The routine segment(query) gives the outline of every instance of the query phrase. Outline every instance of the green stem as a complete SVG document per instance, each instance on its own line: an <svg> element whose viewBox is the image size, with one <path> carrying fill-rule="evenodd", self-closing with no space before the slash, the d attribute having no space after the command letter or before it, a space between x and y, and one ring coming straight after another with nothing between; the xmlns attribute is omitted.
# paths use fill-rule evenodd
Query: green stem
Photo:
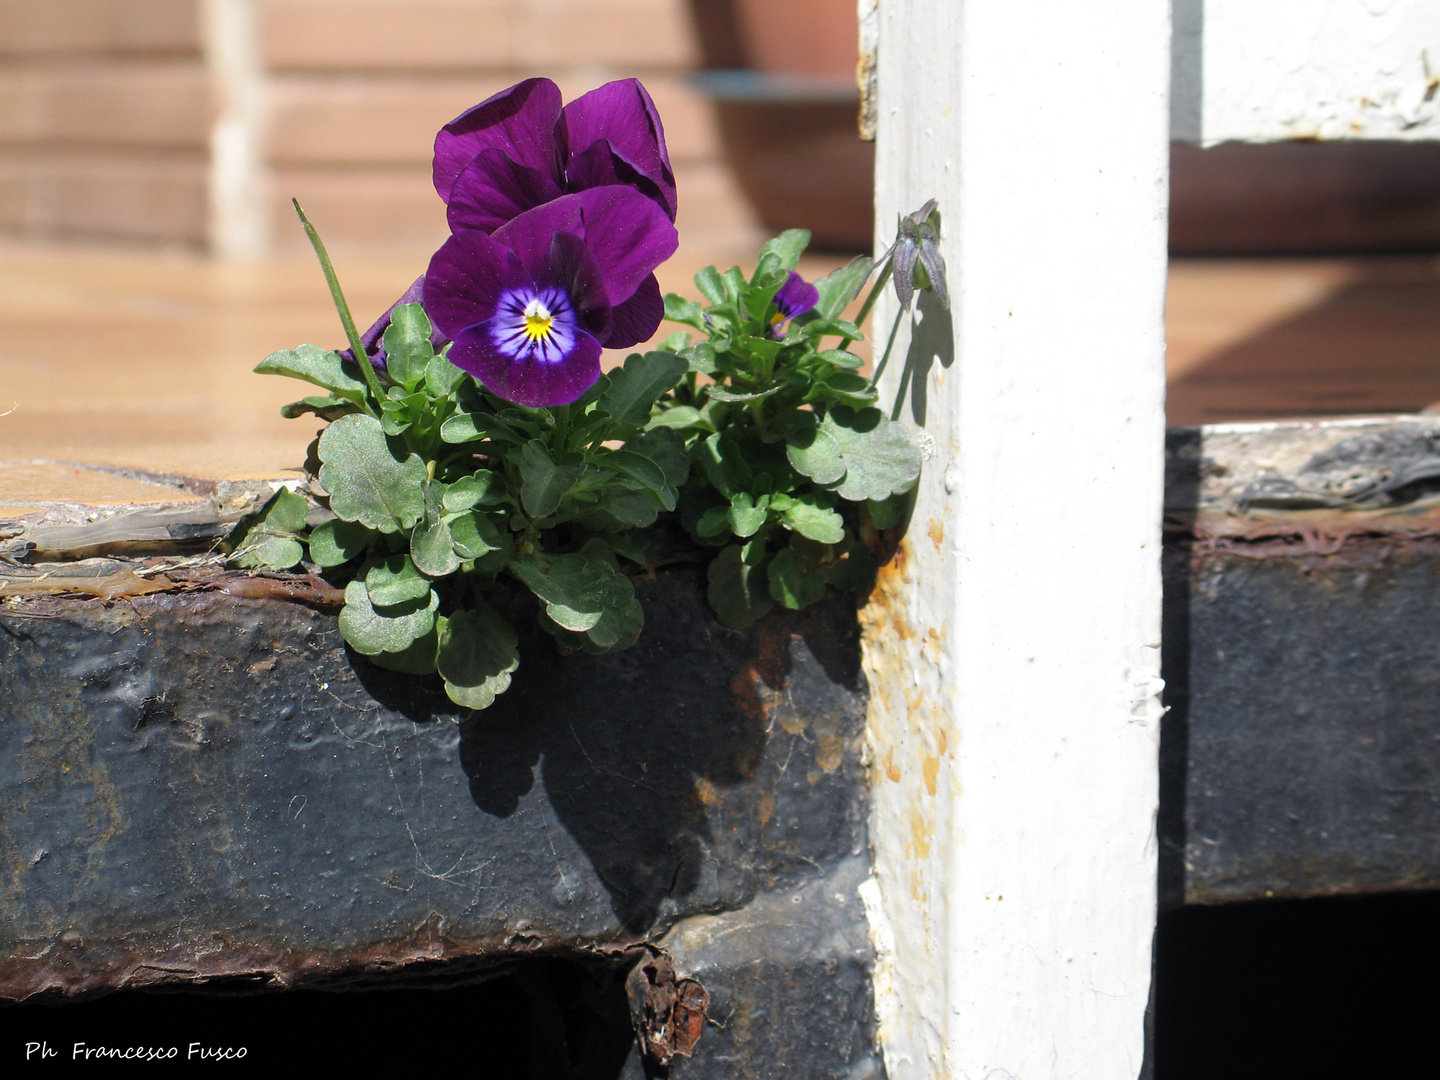
<svg viewBox="0 0 1440 1080"><path fill-rule="evenodd" d="M883 354L871 378L871 385L877 385L880 378L888 362L898 331L901 319L905 312L903 308L898 310Z"/></svg>
<svg viewBox="0 0 1440 1080"><path fill-rule="evenodd" d="M869 294L863 304L854 321L856 326L862 326L874 305L879 295L888 283L892 274L893 260L887 260Z"/></svg>
<svg viewBox="0 0 1440 1080"><path fill-rule="evenodd" d="M362 343L332 264L318 233L306 216L297 200L292 198L292 204L310 241L319 261L348 341L378 410L380 401L384 400L384 393L372 361Z"/></svg>

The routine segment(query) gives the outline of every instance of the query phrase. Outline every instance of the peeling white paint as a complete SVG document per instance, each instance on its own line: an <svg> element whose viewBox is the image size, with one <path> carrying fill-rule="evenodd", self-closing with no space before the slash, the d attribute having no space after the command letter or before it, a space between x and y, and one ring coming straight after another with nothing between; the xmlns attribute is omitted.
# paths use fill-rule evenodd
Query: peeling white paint
<svg viewBox="0 0 1440 1080"><path fill-rule="evenodd" d="M1382 139L1423 140L1440 138L1440 3L1424 0L1175 0L1174 131L1176 139L1208 146L1227 141L1269 142L1296 139Z"/></svg>
<svg viewBox="0 0 1440 1080"><path fill-rule="evenodd" d="M1043 13L1002 0L888 0L880 6L876 202L882 249L899 214L939 199L953 308L949 315L923 303L917 331L902 328L881 394L891 404L907 359L929 368L923 399L907 396L902 415L933 437L906 543L864 612L874 799L875 884L865 894L881 965L877 980L882 1038L891 1080L1133 1078L1141 1067L1155 895L1164 325L1170 11L1165 0L1104 0L1098 5L1048 5ZM877 336L888 333L894 298L877 309Z"/></svg>

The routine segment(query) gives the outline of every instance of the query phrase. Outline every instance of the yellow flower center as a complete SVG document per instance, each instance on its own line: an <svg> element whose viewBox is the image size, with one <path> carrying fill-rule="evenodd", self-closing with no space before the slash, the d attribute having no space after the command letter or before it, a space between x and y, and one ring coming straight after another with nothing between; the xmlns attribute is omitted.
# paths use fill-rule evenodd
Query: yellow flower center
<svg viewBox="0 0 1440 1080"><path fill-rule="evenodd" d="M538 297L530 301L524 312L524 331L531 341L540 341L549 336L553 321L553 315Z"/></svg>

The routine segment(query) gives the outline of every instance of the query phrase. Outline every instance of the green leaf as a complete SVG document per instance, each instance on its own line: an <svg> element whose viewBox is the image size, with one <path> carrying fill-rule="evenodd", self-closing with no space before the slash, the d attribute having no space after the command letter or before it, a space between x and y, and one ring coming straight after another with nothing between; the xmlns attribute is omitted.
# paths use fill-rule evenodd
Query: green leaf
<svg viewBox="0 0 1440 1080"><path fill-rule="evenodd" d="M407 649L412 643L428 634L434 627L440 597L426 586L425 597L389 607L384 613L378 612L372 604L366 584L358 579L350 582L345 589L345 607L341 610L338 621L342 636L359 653L370 656L383 652L398 653Z"/></svg>
<svg viewBox="0 0 1440 1080"><path fill-rule="evenodd" d="M731 507L727 506L715 506L709 508L701 515L695 528L696 535L709 539L731 533L730 520Z"/></svg>
<svg viewBox="0 0 1440 1080"><path fill-rule="evenodd" d="M606 562L607 576L604 588L602 616L595 625L582 633L568 631L554 622L544 613L541 617L541 626L552 634L562 646L597 654L613 649L627 648L637 640L643 627L643 610L634 595L633 585L625 575Z"/></svg>
<svg viewBox="0 0 1440 1080"><path fill-rule="evenodd" d="M722 304L726 298L724 284L719 273L714 266L707 266L695 274L694 279L695 285L711 304Z"/></svg>
<svg viewBox="0 0 1440 1080"><path fill-rule="evenodd" d="M827 581L839 589L855 593L867 593L875 584L878 568L876 561L864 543L857 539L850 542L842 558L831 565L826 572Z"/></svg>
<svg viewBox="0 0 1440 1080"><path fill-rule="evenodd" d="M864 362L862 358L846 350L837 349L819 351L816 355L827 363L845 369L855 369L863 366Z"/></svg>
<svg viewBox="0 0 1440 1080"><path fill-rule="evenodd" d="M854 324L846 320L835 318L822 318L804 322L799 328L803 336L813 341L824 336L838 336L846 340L856 341L863 340L864 336Z"/></svg>
<svg viewBox="0 0 1440 1080"><path fill-rule="evenodd" d="M452 395L465 380L469 374L442 356L435 356L427 363L424 382L427 391L432 397L443 398Z"/></svg>
<svg viewBox="0 0 1440 1080"><path fill-rule="evenodd" d="M455 551L464 559L478 559L493 551L499 551L509 542L489 518L477 512L461 514L449 522L452 543Z"/></svg>
<svg viewBox="0 0 1440 1080"><path fill-rule="evenodd" d="M878 529L889 529L900 523L906 512L908 500L904 493L881 500L868 500L867 504L872 523Z"/></svg>
<svg viewBox="0 0 1440 1080"><path fill-rule="evenodd" d="M664 427L649 430L625 443L622 449L639 453L662 469L667 487L677 492L688 480L690 469L690 462L685 450L684 438L675 431Z"/></svg>
<svg viewBox="0 0 1440 1080"><path fill-rule="evenodd" d="M724 402L749 402L763 399L771 396L782 389L783 385L778 383L763 391L752 393L736 393L717 386L710 386L705 389L712 400Z"/></svg>
<svg viewBox="0 0 1440 1080"><path fill-rule="evenodd" d="M386 353L386 370L393 380L412 390L425 380L429 364L435 355L430 341L431 324L420 303L400 304L392 310L390 324L385 331L383 339Z"/></svg>
<svg viewBox="0 0 1440 1080"><path fill-rule="evenodd" d="M873 259L863 255L855 258L851 262L814 283L820 297L814 310L821 319L836 319L855 298L868 276L873 265Z"/></svg>
<svg viewBox="0 0 1440 1080"><path fill-rule="evenodd" d="M258 364L253 371L264 374L276 374L300 379L330 390L335 396L360 404L365 402L366 388L364 382L344 371L342 359L338 353L306 344L294 350L277 351Z"/></svg>
<svg viewBox="0 0 1440 1080"><path fill-rule="evenodd" d="M495 610L488 608L460 611L440 621L439 642L436 665L444 681L447 696L458 705L477 710L486 708L510 686L511 675L519 666L518 639L515 631Z"/></svg>
<svg viewBox="0 0 1440 1080"><path fill-rule="evenodd" d="M806 538L825 544L839 543L844 537L844 518L820 496L813 494L796 496L782 515L783 523Z"/></svg>
<svg viewBox="0 0 1440 1080"><path fill-rule="evenodd" d="M649 422L649 429L663 427L682 430L697 425L700 421L700 411L692 406L674 406L652 417Z"/></svg>
<svg viewBox="0 0 1440 1080"><path fill-rule="evenodd" d="M703 313L700 305L694 301L687 299L671 292L664 297L664 318L669 321L681 323L692 326L703 331L705 327Z"/></svg>
<svg viewBox="0 0 1440 1080"><path fill-rule="evenodd" d="M457 444L488 439L519 446L524 440L506 421L495 415L485 412L459 411L449 416L441 425L441 439L447 443Z"/></svg>
<svg viewBox="0 0 1440 1080"><path fill-rule="evenodd" d="M733 545L725 547L711 563L707 572L708 583L707 599L723 625L738 629L744 629L766 614L773 606L766 584L766 577L763 568L749 566L741 559L741 547Z"/></svg>
<svg viewBox="0 0 1440 1080"><path fill-rule="evenodd" d="M728 514L728 521L733 532L740 538L745 538L753 535L764 525L768 515L768 499L763 506L757 506L749 492L738 492L732 499Z"/></svg>
<svg viewBox="0 0 1440 1080"><path fill-rule="evenodd" d="M367 415L353 414L339 419L326 428L319 441L318 454L322 462L319 477L321 485L330 493L331 510L346 521L358 521L381 532L392 533L413 527L424 512L423 486L427 469L418 454L411 453L403 461L398 459L378 420Z"/></svg>
<svg viewBox="0 0 1440 1080"><path fill-rule="evenodd" d="M310 536L310 550L312 560L321 567L327 568L341 565L362 555L376 533L361 523L335 519L324 522L313 529Z"/></svg>
<svg viewBox="0 0 1440 1080"><path fill-rule="evenodd" d="M504 502L502 486L493 470L480 469L469 475L464 476L445 486L442 498L442 504L445 510L452 513L468 510L478 505L494 506Z"/></svg>
<svg viewBox="0 0 1440 1080"><path fill-rule="evenodd" d="M800 473L821 484L833 484L845 476L846 466L842 449L833 431L821 423L820 419L814 412L797 412L791 417L786 435L786 449L788 462Z"/></svg>
<svg viewBox="0 0 1440 1080"><path fill-rule="evenodd" d="M295 566L304 557L304 548L298 535L305 531L309 504L304 497L285 488L280 488L257 514L239 531L239 538L231 543L237 554L235 560L241 567L285 570Z"/></svg>
<svg viewBox="0 0 1440 1080"><path fill-rule="evenodd" d="M854 372L848 371L832 371L824 376L821 382L824 392L830 396L842 399L852 405L865 406L875 401L878 395L876 389L868 379Z"/></svg>
<svg viewBox="0 0 1440 1080"><path fill-rule="evenodd" d="M457 553L452 537L450 524L441 517L427 513L424 523L416 528L411 536L411 556L417 568L431 578L444 577L459 569L460 557Z"/></svg>
<svg viewBox="0 0 1440 1080"><path fill-rule="evenodd" d="M635 481L651 491L661 491L667 486L665 473L659 465L640 454L630 450L608 451L595 459L596 464L615 471Z"/></svg>
<svg viewBox="0 0 1440 1080"><path fill-rule="evenodd" d="M386 669L409 674L423 675L433 673L436 669L436 656L438 645L438 630L443 617L437 616L436 625L426 634L418 638L408 647L398 652L381 652L370 656L370 661Z"/></svg>
<svg viewBox="0 0 1440 1080"><path fill-rule="evenodd" d="M699 464L711 485L729 500L739 492L748 490L752 475L743 453L734 438L726 433L715 433L696 445L695 450Z"/></svg>
<svg viewBox="0 0 1440 1080"><path fill-rule="evenodd" d="M310 396L282 406L280 412L285 419L294 419L311 412L325 421L331 421L359 410L359 406L353 402L333 396Z"/></svg>
<svg viewBox="0 0 1440 1080"><path fill-rule="evenodd" d="M774 294L785 282L788 276L788 270L783 266L781 256L773 251L764 251L759 258L756 269L751 278L746 296L745 306L757 318L762 317Z"/></svg>
<svg viewBox="0 0 1440 1080"><path fill-rule="evenodd" d="M823 595L826 585L826 575L819 573L808 572L800 568L795 553L788 547L778 553L770 562L768 572L769 592L772 598L787 608L798 610L818 601Z"/></svg>
<svg viewBox="0 0 1440 1080"><path fill-rule="evenodd" d="M522 479L521 502L526 512L534 518L547 518L556 511L564 494L574 486L581 473L580 466L571 464L557 465L546 446L538 440L532 440L522 448L519 466Z"/></svg>
<svg viewBox="0 0 1440 1080"><path fill-rule="evenodd" d="M842 406L831 409L822 422L840 447L846 471L836 490L845 499L856 502L868 499L881 499L908 491L918 479L922 462L920 451L902 425L887 419L879 409L868 408L857 411Z"/></svg>
<svg viewBox="0 0 1440 1080"><path fill-rule="evenodd" d="M644 354L630 354L623 367L609 372L610 387L599 401L599 407L610 414L615 423L642 427L649 421L652 404L668 391L689 371L689 362L672 353L655 351Z"/></svg>
<svg viewBox="0 0 1440 1080"><path fill-rule="evenodd" d="M405 605L424 598L430 593L430 583L420 573L410 557L402 552L383 559L373 560L362 568L360 575L364 582L371 605L385 609Z"/></svg>
<svg viewBox="0 0 1440 1080"><path fill-rule="evenodd" d="M713 374L717 369L717 355L715 347L709 342L700 342L680 350L677 354L687 361L689 371L704 374Z"/></svg>
<svg viewBox="0 0 1440 1080"><path fill-rule="evenodd" d="M809 245L811 234L809 230L801 229L789 229L767 242L761 249L760 258L763 261L767 255L773 254L778 257L778 263L787 273L794 270L801 256Z"/></svg>
<svg viewBox="0 0 1440 1080"><path fill-rule="evenodd" d="M577 554L569 554L550 559L529 555L513 561L508 569L546 604L546 614L564 629L575 631L585 631L596 625L603 615L608 573L613 572L606 563Z"/></svg>

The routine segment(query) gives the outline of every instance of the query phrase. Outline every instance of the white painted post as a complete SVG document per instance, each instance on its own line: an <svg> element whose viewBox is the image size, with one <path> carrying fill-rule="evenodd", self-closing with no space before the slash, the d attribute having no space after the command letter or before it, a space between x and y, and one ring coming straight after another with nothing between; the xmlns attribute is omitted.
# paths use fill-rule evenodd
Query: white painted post
<svg viewBox="0 0 1440 1080"><path fill-rule="evenodd" d="M265 160L268 114L265 74L260 51L256 0L203 0L202 17L204 47L216 115L211 131L209 173L209 240L212 253L223 258L249 259L264 255L269 250L268 175Z"/></svg>
<svg viewBox="0 0 1440 1080"><path fill-rule="evenodd" d="M1271 142L1300 138L1416 140L1440 138L1440 5L1431 0L1174 0L1176 28L1174 59L1174 138L1206 146L1228 141Z"/></svg>
<svg viewBox="0 0 1440 1080"><path fill-rule="evenodd" d="M907 356L915 373L902 415L923 427L928 456L908 537L866 611L876 870L866 896L881 957L876 990L890 1078L1121 1080L1141 1071L1155 906L1159 636L1170 22L1167 0L1018 4L1008 0L879 0L877 202L878 243L890 243L898 214L938 198L953 302L948 316L925 298L913 338L903 330L882 387L882 402L893 402ZM879 341L896 309L893 298L876 312Z"/></svg>

